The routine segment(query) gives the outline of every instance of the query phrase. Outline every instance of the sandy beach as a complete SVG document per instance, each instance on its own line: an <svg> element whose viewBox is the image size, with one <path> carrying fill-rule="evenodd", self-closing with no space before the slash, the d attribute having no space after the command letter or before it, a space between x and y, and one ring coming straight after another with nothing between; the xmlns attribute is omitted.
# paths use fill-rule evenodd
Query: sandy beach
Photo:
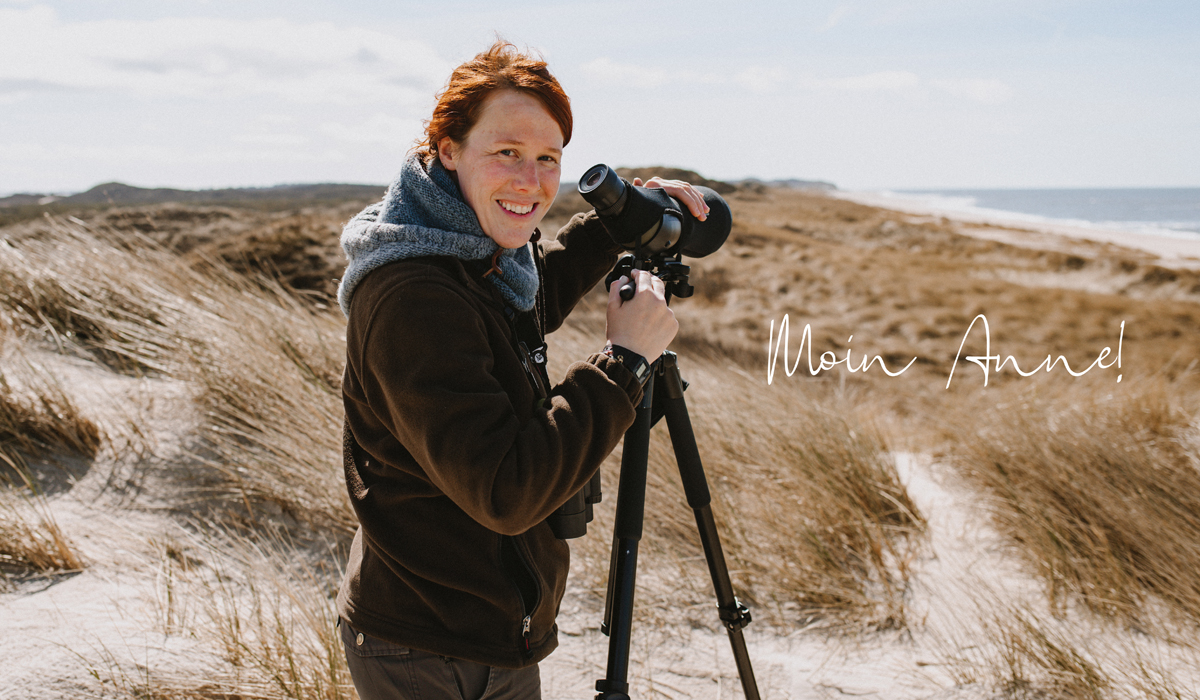
<svg viewBox="0 0 1200 700"><path fill-rule="evenodd" d="M829 191L830 196L866 205L920 216L942 218L962 224L961 231L969 235L1031 247L1053 247L1052 236L1109 244L1143 251L1156 256L1156 265L1200 270L1200 234L1193 237L1185 234L1169 235L1146 231L1123 230L1095 225L1056 222L1040 217L968 207L939 206L919 198L882 192Z"/></svg>

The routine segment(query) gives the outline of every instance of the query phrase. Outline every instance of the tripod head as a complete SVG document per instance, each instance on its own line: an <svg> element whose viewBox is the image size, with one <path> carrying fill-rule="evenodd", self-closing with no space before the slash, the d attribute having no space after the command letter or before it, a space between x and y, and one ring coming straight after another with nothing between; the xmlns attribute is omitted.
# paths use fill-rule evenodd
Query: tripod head
<svg viewBox="0 0 1200 700"><path fill-rule="evenodd" d="M695 289L689 282L690 267L682 262L680 253L673 255L661 253L656 253L644 258L631 254L622 256L614 268L607 276L605 282L606 291L617 280L623 276L632 280L632 270L636 269L647 270L664 281L668 302L671 296L687 298L693 295ZM620 291L620 295L623 300L627 301L633 297L634 291L632 284L625 284Z"/></svg>

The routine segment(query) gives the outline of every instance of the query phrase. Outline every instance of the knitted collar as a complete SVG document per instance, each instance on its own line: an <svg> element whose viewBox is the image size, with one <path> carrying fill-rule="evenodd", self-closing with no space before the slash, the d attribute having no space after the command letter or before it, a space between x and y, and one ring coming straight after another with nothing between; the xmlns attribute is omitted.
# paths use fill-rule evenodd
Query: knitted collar
<svg viewBox="0 0 1200 700"><path fill-rule="evenodd" d="M338 300L344 314L349 316L350 301L355 287L371 271L380 266L403 259L432 255L450 256L469 261L490 258L499 250L496 266L499 271L486 277L508 303L518 310L527 311L533 307L539 282L536 266L528 246L500 251L499 245L484 233L474 212L467 204L456 183L436 157L426 167L419 156L414 154L407 159L400 173L390 186L382 203L369 208L350 221L343 230L341 244L349 262L339 287Z"/></svg>

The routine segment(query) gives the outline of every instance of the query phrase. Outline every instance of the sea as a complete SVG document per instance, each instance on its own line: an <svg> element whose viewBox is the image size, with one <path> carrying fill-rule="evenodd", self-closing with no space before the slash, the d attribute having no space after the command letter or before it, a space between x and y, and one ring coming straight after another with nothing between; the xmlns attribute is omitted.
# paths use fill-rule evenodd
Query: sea
<svg viewBox="0 0 1200 700"><path fill-rule="evenodd" d="M957 189L885 191L874 193L879 199L926 210L977 216L981 218L1019 222L1074 225L1200 241L1200 188L1115 188L1111 189Z"/></svg>

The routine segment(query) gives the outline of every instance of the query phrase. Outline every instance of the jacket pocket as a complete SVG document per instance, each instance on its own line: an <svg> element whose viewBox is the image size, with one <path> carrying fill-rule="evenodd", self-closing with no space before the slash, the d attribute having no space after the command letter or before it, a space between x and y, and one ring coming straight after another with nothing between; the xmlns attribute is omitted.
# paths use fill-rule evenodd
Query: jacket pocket
<svg viewBox="0 0 1200 700"><path fill-rule="evenodd" d="M351 497L356 501L362 501L366 499L368 492L359 472L359 464L366 466L366 461L365 453L359 445L351 430L348 419L343 422L343 464L346 484Z"/></svg>
<svg viewBox="0 0 1200 700"><path fill-rule="evenodd" d="M522 615L519 632L522 642L522 652L529 653L532 646L532 636L531 623L533 614L541 602L543 595L542 588L533 566L528 557L526 548L522 547L517 537L501 535L501 561L506 574L513 583L522 606Z"/></svg>

